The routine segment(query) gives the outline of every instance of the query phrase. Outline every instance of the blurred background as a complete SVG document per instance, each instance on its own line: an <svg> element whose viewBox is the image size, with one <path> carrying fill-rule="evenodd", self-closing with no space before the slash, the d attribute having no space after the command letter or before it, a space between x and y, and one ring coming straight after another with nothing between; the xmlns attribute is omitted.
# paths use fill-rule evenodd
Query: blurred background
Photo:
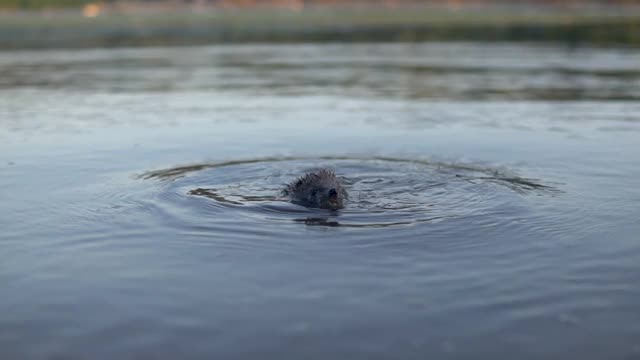
<svg viewBox="0 0 640 360"><path fill-rule="evenodd" d="M640 359L640 186L640 1L342 0L224 0L164 1L0 0L0 359L569 359ZM350 195L340 212L306 208L289 203L282 191L285 185L317 166L335 170Z"/></svg>
<svg viewBox="0 0 640 360"><path fill-rule="evenodd" d="M362 41L486 40L503 41L563 41L568 43L617 44L631 45L640 43L638 25L640 2L635 0L531 0L527 1L477 0L360 0L271 0L115 1L94 2L79 0L1 0L0 5L0 44L3 48L70 47L195 44L241 42Z"/></svg>

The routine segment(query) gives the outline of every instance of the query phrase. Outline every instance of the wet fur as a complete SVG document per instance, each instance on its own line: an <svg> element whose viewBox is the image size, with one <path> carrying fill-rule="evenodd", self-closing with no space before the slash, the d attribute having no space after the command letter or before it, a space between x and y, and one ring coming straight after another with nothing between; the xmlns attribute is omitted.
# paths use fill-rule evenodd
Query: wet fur
<svg viewBox="0 0 640 360"><path fill-rule="evenodd" d="M314 208L323 208L336 210L344 207L344 203L347 197L346 191L343 187L339 179L334 172L326 169L321 169L309 172L290 183L286 187L283 191L284 195L288 196L292 203ZM326 201L327 194L331 189L335 189L336 193L336 204L331 204Z"/></svg>

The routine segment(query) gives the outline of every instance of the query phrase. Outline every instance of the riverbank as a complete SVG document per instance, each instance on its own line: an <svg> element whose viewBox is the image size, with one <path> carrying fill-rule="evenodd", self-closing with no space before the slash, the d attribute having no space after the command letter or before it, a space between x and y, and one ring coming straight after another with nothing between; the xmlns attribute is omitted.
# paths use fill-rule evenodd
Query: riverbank
<svg viewBox="0 0 640 360"><path fill-rule="evenodd" d="M284 42L343 42L480 41L506 41L559 42L575 45L579 44L640 46L640 9L634 7L627 10L613 9L606 11L592 9L583 11L554 9L490 8L451 9L430 7L388 8L348 8L334 7L306 8L302 10L281 9L224 9L211 7L197 8L184 8L173 11L99 12L88 13L78 10L68 10L41 12L7 12L0 14L0 49L69 48L180 45L194 45L215 43Z"/></svg>

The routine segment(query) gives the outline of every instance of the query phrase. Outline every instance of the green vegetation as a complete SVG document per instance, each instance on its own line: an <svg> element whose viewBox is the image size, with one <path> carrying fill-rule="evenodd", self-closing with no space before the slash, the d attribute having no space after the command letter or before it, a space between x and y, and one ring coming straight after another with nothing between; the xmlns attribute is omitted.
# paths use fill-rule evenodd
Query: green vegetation
<svg viewBox="0 0 640 360"><path fill-rule="evenodd" d="M296 12L281 10L211 10L203 12L104 14L94 18L83 17L79 11L66 11L43 15L35 13L0 14L0 49L19 48L132 46L153 45L183 45L238 42L365 41L369 42L392 41L466 40L483 41L556 41L574 44L584 43L606 45L610 44L640 46L640 14L636 13L612 15L546 12L522 13L495 10L482 12L436 10L427 7L393 10L376 8L368 9L315 9Z"/></svg>
<svg viewBox="0 0 640 360"><path fill-rule="evenodd" d="M59 8L75 8L80 7L90 2L90 0L0 0L0 8L5 9L36 9Z"/></svg>

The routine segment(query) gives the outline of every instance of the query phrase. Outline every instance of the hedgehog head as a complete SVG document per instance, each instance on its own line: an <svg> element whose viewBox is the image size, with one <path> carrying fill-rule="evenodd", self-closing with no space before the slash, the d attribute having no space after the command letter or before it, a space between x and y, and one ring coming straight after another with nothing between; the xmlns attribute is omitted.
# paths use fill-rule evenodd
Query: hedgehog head
<svg viewBox="0 0 640 360"><path fill-rule="evenodd" d="M344 202L345 192L335 174L330 171L322 169L318 171L309 173L302 177L292 184L293 192L299 203L312 207L336 210L344 207Z"/></svg>

